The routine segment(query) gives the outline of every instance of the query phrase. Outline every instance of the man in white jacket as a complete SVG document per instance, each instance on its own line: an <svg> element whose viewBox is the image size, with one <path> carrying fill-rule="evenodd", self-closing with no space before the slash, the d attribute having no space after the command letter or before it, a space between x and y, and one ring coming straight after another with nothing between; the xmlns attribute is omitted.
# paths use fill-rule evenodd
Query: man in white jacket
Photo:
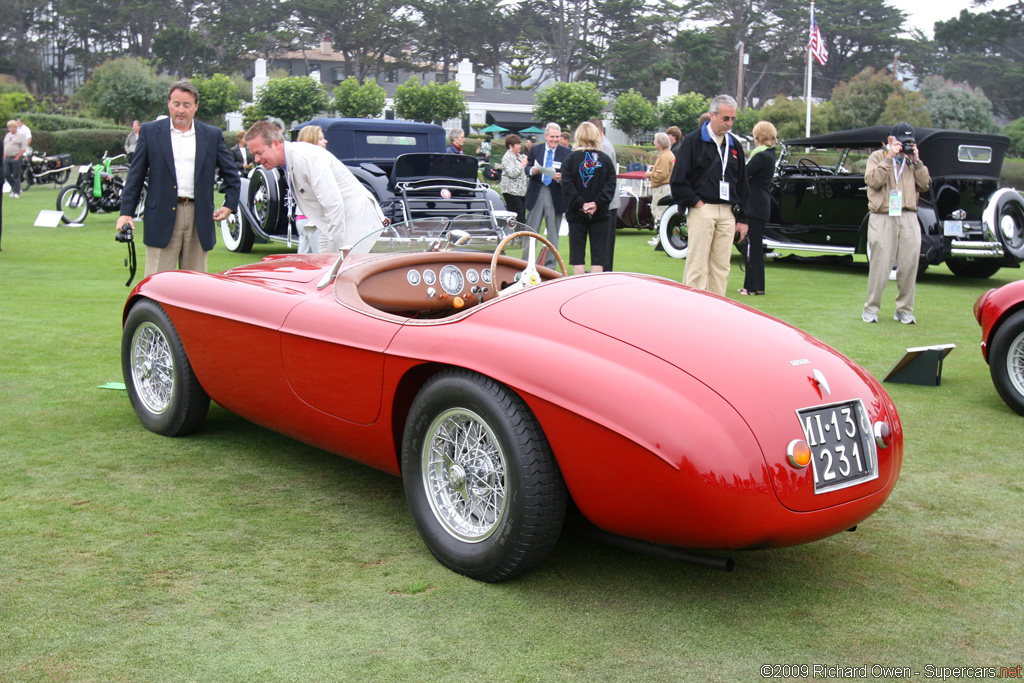
<svg viewBox="0 0 1024 683"><path fill-rule="evenodd" d="M246 144L255 162L269 169L279 167L283 169L299 212L309 218L308 229L319 228L324 236L320 246L320 252L339 252L342 247L356 244L362 237L381 228L384 220L383 214L369 190L359 182L345 165L327 150L316 145L286 142L280 130L269 122L261 121L253 125L245 135Z"/></svg>

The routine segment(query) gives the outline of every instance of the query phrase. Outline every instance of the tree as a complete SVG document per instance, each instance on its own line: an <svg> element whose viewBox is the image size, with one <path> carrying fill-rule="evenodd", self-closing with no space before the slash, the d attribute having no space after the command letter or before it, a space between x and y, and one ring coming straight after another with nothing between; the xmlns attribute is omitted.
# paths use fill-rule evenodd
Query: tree
<svg viewBox="0 0 1024 683"><path fill-rule="evenodd" d="M879 123L896 123L905 121L916 127L929 127L933 125L932 119L930 115L928 102L919 91L899 91L894 93L887 99L885 108L880 116Z"/></svg>
<svg viewBox="0 0 1024 683"><path fill-rule="evenodd" d="M684 134L697 128L697 123L702 113L708 112L709 98L692 91L685 94L672 97L663 102L660 106L661 120L663 127L677 126Z"/></svg>
<svg viewBox="0 0 1024 683"><path fill-rule="evenodd" d="M596 86L588 82L557 82L539 92L535 97L534 116L540 121L558 123L563 129L572 130L582 122L602 115L607 104L602 98Z"/></svg>
<svg viewBox="0 0 1024 683"><path fill-rule="evenodd" d="M106 62L94 70L92 78L75 95L98 115L127 124L134 119L150 119L161 113L166 114L166 102L171 79L165 76L157 76L154 68L147 61L136 58L121 58Z"/></svg>
<svg viewBox="0 0 1024 683"><path fill-rule="evenodd" d="M631 89L617 97L613 106L613 120L617 128L623 131L630 139L631 144L638 134L654 130L660 122L660 117L654 105L642 95Z"/></svg>
<svg viewBox="0 0 1024 683"><path fill-rule="evenodd" d="M208 79L193 75L191 81L199 93L198 115L205 121L220 120L226 112L237 111L242 102L238 92L238 87L226 74L215 74Z"/></svg>
<svg viewBox="0 0 1024 683"><path fill-rule="evenodd" d="M967 85L946 80L939 76L929 76L922 82L921 93L927 101L932 120L937 127L978 132L993 132L996 128L992 112L992 104L979 89L972 89Z"/></svg>
<svg viewBox="0 0 1024 683"><path fill-rule="evenodd" d="M464 117L467 111L464 97L457 82L453 81L443 84L432 83L421 87L415 78L411 77L406 83L397 87L395 98L395 114L402 119L425 122L458 118Z"/></svg>
<svg viewBox="0 0 1024 683"><path fill-rule="evenodd" d="M835 111L835 124L839 130L871 126L887 123L881 118L890 96L903 91L903 85L886 72L873 70L869 68L858 74L847 82L842 82L833 89L831 101Z"/></svg>
<svg viewBox="0 0 1024 683"><path fill-rule="evenodd" d="M309 77L291 77L289 78L271 79L262 87L257 95L255 104L261 117L270 116L281 118L288 127L294 121L303 122L325 111L330 105L330 97L320 83Z"/></svg>
<svg viewBox="0 0 1024 683"><path fill-rule="evenodd" d="M26 92L10 91L0 94L0 120L5 121L13 119L20 114L30 111L35 102L34 98Z"/></svg>
<svg viewBox="0 0 1024 683"><path fill-rule="evenodd" d="M1009 137L1011 141L1008 154L1014 157L1024 157L1024 118L1019 118L1006 126L1003 133Z"/></svg>
<svg viewBox="0 0 1024 683"><path fill-rule="evenodd" d="M336 87L334 93L334 108L342 117L367 118L374 118L379 117L383 110L386 102L386 91L378 85L374 79L369 79L361 85L354 77L350 76Z"/></svg>

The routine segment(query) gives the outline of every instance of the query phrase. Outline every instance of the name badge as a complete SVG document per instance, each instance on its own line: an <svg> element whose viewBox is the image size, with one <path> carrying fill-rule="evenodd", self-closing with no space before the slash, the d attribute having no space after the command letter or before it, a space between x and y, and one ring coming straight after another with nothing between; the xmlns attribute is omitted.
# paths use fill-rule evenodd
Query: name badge
<svg viewBox="0 0 1024 683"><path fill-rule="evenodd" d="M720 181L720 199L725 201L729 201L730 197L730 189L728 181Z"/></svg>
<svg viewBox="0 0 1024 683"><path fill-rule="evenodd" d="M552 167L556 172L561 170L560 169L563 162L557 161L553 161Z"/></svg>
<svg viewBox="0 0 1024 683"><path fill-rule="evenodd" d="M902 194L901 190L892 190L889 195L889 203L888 216L900 216L902 212Z"/></svg>

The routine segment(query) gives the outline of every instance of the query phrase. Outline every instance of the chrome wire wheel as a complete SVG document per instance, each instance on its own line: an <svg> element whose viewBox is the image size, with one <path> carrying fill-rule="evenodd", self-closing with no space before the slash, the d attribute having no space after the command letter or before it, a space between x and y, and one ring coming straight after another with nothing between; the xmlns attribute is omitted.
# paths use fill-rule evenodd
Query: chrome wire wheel
<svg viewBox="0 0 1024 683"><path fill-rule="evenodd" d="M442 412L429 426L422 450L423 482L432 512L445 530L455 538L468 543L477 543L490 537L501 524L507 510L506 457L495 434L484 420L473 412L460 407Z"/></svg>
<svg viewBox="0 0 1024 683"><path fill-rule="evenodd" d="M1006 356L1006 369L1008 380L1018 395L1024 397L1024 331L1021 331L1013 340L1010 344Z"/></svg>
<svg viewBox="0 0 1024 683"><path fill-rule="evenodd" d="M135 331L131 344L131 371L138 397L149 411L157 415L163 414L170 406L174 393L174 363L169 342L159 327L150 322L142 322Z"/></svg>

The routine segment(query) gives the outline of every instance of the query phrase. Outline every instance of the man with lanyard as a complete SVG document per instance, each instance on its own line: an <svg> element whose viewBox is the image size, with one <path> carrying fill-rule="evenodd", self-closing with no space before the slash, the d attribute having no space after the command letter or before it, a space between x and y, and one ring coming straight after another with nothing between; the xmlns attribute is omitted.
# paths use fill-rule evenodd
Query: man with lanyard
<svg viewBox="0 0 1024 683"><path fill-rule="evenodd" d="M729 132L736 118L736 101L728 95L719 95L709 104L710 120L684 138L677 154L670 182L672 197L682 210L687 210L688 250L683 283L689 286L725 296L730 265L730 257L736 231L743 239L747 231L747 223L737 221L736 210L742 216L748 200L748 183L743 152L738 142Z"/></svg>
<svg viewBox="0 0 1024 683"><path fill-rule="evenodd" d="M545 223L548 240L558 248L560 227L565 210L565 203L561 187L561 164L571 151L560 144L561 138L561 130L559 124L551 122L545 128L545 145L535 145L529 150L526 170L529 180L525 201L527 212L527 227L534 232L540 233L541 224ZM553 254L547 253L544 265L553 269L557 265Z"/></svg>
<svg viewBox="0 0 1024 683"><path fill-rule="evenodd" d="M885 148L873 152L868 159L865 176L870 214L868 224L868 247L870 255L867 298L862 313L862 321L877 324L881 300L893 262L897 262L897 295L894 319L904 324L913 324L917 321L913 314L916 282L921 245L921 234L917 213L919 193L927 190L930 183L930 172L920 160L919 151L914 141L915 133L910 123L902 122L892 127Z"/></svg>

